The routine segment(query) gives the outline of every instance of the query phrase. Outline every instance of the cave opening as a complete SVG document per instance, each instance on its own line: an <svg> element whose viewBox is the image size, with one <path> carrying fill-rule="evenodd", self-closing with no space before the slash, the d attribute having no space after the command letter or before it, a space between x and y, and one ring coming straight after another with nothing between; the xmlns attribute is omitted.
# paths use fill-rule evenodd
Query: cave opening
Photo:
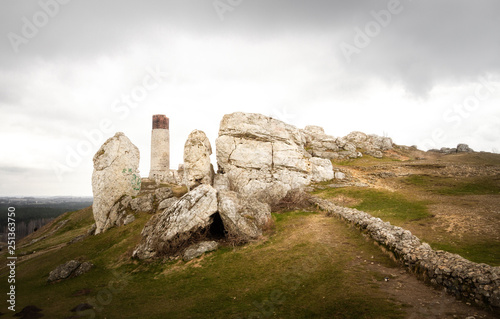
<svg viewBox="0 0 500 319"><path fill-rule="evenodd" d="M226 238L226 231L221 217L219 213L217 211L216 213L212 215L212 224L210 225L208 234L210 238L215 240L219 239L223 239Z"/></svg>

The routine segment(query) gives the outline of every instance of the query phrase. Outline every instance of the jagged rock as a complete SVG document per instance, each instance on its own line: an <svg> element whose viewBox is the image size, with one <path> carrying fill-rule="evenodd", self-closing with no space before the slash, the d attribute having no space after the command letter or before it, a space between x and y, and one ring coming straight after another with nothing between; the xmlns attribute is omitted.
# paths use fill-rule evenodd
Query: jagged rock
<svg viewBox="0 0 500 319"><path fill-rule="evenodd" d="M323 158L339 160L351 158L357 158L362 156L361 152L357 151L357 149L362 149L364 153L375 157L380 158L384 155L382 152L393 148L393 144L391 138L382 137L375 135L370 135L360 132L353 132L342 138L336 138L332 136L324 134L324 130L319 127L314 127L308 126L302 132L306 139L307 143L306 148L311 155Z"/></svg>
<svg viewBox="0 0 500 319"><path fill-rule="evenodd" d="M52 282L69 278L79 276L89 271L94 265L88 262L81 263L76 260L71 260L66 263L61 265L60 265L55 269L49 273L48 282Z"/></svg>
<svg viewBox="0 0 500 319"><path fill-rule="evenodd" d="M269 226L272 221L270 209L269 205L250 198L245 198L233 191L220 191L218 194L218 206L219 214L222 220L225 229L229 238L233 238L239 240L246 241L257 238L262 235L263 228Z"/></svg>
<svg viewBox="0 0 500 319"><path fill-rule="evenodd" d="M138 148L122 133L116 133L115 136L107 140L101 147L95 155L93 160L94 164L94 169L92 177L92 186L94 198L93 205L93 212L96 223L96 229L95 234L98 234L113 226L116 222L110 214L111 209L120 198L124 195L136 196L140 190L141 180L138 169L140 154Z"/></svg>
<svg viewBox="0 0 500 319"><path fill-rule="evenodd" d="M212 154L212 150L210 142L204 132L197 130L190 133L184 147L184 182L189 189L197 186L201 184L207 184L212 185L213 177L214 173L213 168L210 162L210 155Z"/></svg>
<svg viewBox="0 0 500 319"><path fill-rule="evenodd" d="M145 259L174 252L187 243L190 238L206 229L213 222L213 216L217 211L217 192L212 186L204 184L197 187L185 195L174 205L159 214L152 217L145 226L142 232L142 238L140 243L133 253L133 257L141 259Z"/></svg>
<svg viewBox="0 0 500 319"><path fill-rule="evenodd" d="M152 194L145 194L145 195L135 198L130 201L130 205L131 209L137 212L145 212L150 213L154 212L154 195Z"/></svg>
<svg viewBox="0 0 500 319"><path fill-rule="evenodd" d="M183 260L188 261L198 257L204 254L204 253L216 250L218 247L218 243L214 241L205 241L190 246L187 248L183 255Z"/></svg>
<svg viewBox="0 0 500 319"><path fill-rule="evenodd" d="M391 139L387 137L382 137L372 134L373 135L368 135L364 133L355 131L357 132L352 132L345 137L346 140L352 144L358 149L363 149L365 154L378 158L382 158L383 156L382 150L383 151L389 150L393 148L393 143Z"/></svg>
<svg viewBox="0 0 500 319"><path fill-rule="evenodd" d="M325 132L323 128L318 126L309 125L304 128L305 131L313 135L325 135Z"/></svg>
<svg viewBox="0 0 500 319"><path fill-rule="evenodd" d="M173 205L178 201L178 198L172 197L173 198L168 198L163 200L158 206L158 210L163 210L169 208Z"/></svg>
<svg viewBox="0 0 500 319"><path fill-rule="evenodd" d="M127 215L123 222L123 225L127 225L135 221L135 216L131 214Z"/></svg>
<svg viewBox="0 0 500 319"><path fill-rule="evenodd" d="M456 149L457 153L466 152L474 152L474 150L470 148L469 147L467 144L458 144L457 148Z"/></svg>
<svg viewBox="0 0 500 319"><path fill-rule="evenodd" d="M161 202L166 199L174 197L174 195L172 189L168 187L163 187L156 189L154 193L155 193L155 197L157 202Z"/></svg>
<svg viewBox="0 0 500 319"><path fill-rule="evenodd" d="M283 198L290 189L300 188L310 183L312 179L314 163L311 162L311 155L304 150L306 140L302 132L293 126L284 123L280 121L260 114L238 113L224 115L220 125L219 136L216 141L218 173L227 177L232 190L236 191L248 197L255 197L261 201L269 203Z"/></svg>

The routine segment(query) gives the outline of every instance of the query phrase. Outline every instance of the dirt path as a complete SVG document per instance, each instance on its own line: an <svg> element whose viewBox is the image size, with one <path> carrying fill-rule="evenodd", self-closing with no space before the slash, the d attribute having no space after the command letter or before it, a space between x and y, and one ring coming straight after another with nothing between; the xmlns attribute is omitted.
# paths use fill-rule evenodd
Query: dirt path
<svg viewBox="0 0 500 319"><path fill-rule="evenodd" d="M499 318L492 314L457 300L443 291L426 285L407 272L401 267L392 268L375 261L361 253L359 255L353 254L350 266L357 271L361 270L360 275L376 272L389 279L373 282L380 287L380 292L385 298L393 300L406 310L407 318L413 319L424 318L428 319L479 318ZM308 216L304 223L300 225L300 229L290 237L290 242L294 241L294 236L300 236L314 242L329 246L329 253L332 257L336 254L349 252L342 247L349 244L342 235L345 231L346 224L342 221L320 214ZM372 245L369 241L365 245ZM381 250L380 255L385 255Z"/></svg>

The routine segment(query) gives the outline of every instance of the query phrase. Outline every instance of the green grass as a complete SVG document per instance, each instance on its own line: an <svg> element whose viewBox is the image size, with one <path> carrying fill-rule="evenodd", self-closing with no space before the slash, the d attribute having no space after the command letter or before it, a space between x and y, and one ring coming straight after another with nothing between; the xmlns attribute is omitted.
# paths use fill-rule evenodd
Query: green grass
<svg viewBox="0 0 500 319"><path fill-rule="evenodd" d="M326 198L344 196L356 199L360 202L350 207L367 212L386 221L397 224L401 222L416 221L432 217L427 208L427 202L408 198L401 194L393 192L363 188L332 188L328 189L315 191L314 193Z"/></svg>
<svg viewBox="0 0 500 319"><path fill-rule="evenodd" d="M334 165L345 166L369 166L374 165L378 163L400 162L400 160L392 158L386 157L380 158L376 158L372 156L364 154L363 157L358 158L354 159L350 159L339 161L332 161L333 166Z"/></svg>
<svg viewBox="0 0 500 319"><path fill-rule="evenodd" d="M96 315L100 318L258 318L262 317L297 318L404 318L402 306L395 303L380 291L376 282L387 275L368 270L361 265L353 264L358 254L362 260L375 256L374 262L395 266L393 262L382 254L372 243L365 240L356 229L349 228L341 221L331 218L322 220L346 243L328 244L302 234L304 223L317 215L310 212L291 212L274 215L276 228L268 240L241 247L224 247L202 259L186 263L182 261L166 261L140 262L132 260L128 257L140 238L140 231L150 215L142 215L133 223L124 227L116 228L55 251L51 251L20 263L17 270L18 311L28 304L39 306L46 318L61 318L71 316L70 309L83 302L93 303L97 305ZM90 272L80 277L53 284L47 284L46 279L50 270L71 259L89 260L96 265ZM6 274L3 268L0 281L6 282ZM91 291L86 296L77 294L86 289ZM89 226L81 224L81 230ZM71 223L78 223L74 217Z"/></svg>
<svg viewBox="0 0 500 319"><path fill-rule="evenodd" d="M430 245L435 249L448 251L459 255L469 260L480 263L484 263L493 266L500 266L500 241L468 240L461 240L447 243L439 242L430 242Z"/></svg>
<svg viewBox="0 0 500 319"><path fill-rule="evenodd" d="M443 195L455 195L459 196L466 195L485 195L500 194L500 179L498 176L494 176L487 178L470 178L464 177L459 180L453 178L447 177L424 175L413 175L402 179L404 183L417 186L427 191Z"/></svg>

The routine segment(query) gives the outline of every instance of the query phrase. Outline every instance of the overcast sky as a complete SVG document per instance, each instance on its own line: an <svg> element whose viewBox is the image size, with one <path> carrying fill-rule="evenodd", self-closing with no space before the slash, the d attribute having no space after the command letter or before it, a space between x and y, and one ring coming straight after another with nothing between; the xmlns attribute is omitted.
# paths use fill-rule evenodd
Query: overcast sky
<svg viewBox="0 0 500 319"><path fill-rule="evenodd" d="M0 6L0 140L2 144L0 155L0 196L37 195L91 195L92 157L104 141L119 131L124 132L141 151L140 175L148 176L150 163L151 116L164 113L170 118L171 150L171 169L182 162L183 145L189 133L196 128L205 131L214 147L220 121L224 114L239 111L267 114L302 128L306 125L321 125L329 135L343 136L354 130L392 137L396 144L417 145L422 149L452 147L462 142L477 150L499 152L500 141L500 2L496 0L401 1L263 0L178 0L107 1L99 0L2 0Z"/></svg>

